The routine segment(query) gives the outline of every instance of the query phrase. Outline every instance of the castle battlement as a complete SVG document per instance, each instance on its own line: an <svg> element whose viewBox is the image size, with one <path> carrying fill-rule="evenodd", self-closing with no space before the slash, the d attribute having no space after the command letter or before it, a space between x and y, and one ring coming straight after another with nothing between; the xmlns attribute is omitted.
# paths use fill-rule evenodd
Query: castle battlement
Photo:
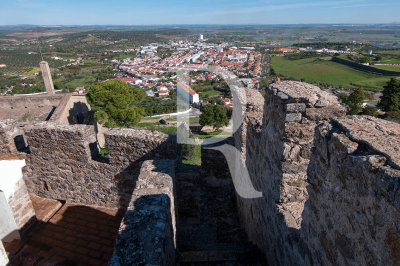
<svg viewBox="0 0 400 266"><path fill-rule="evenodd" d="M400 263L398 248L400 236L400 129L399 124L368 116L345 116L346 110L333 95L312 85L300 82L282 81L267 87L264 98L258 91L245 90L248 105L244 107L244 117L233 137L212 145L233 144L239 151L254 188L263 193L261 198L245 199L235 194L240 220L249 240L261 250L268 262L273 265L324 265L353 264L396 265ZM125 213L118 232L114 255L110 263L117 265L145 261L149 263L174 265L176 246L175 164L179 151L175 136L139 129L104 129L104 137L109 156L99 156L97 134L92 125L70 125L51 121L28 124L9 120L0 122L0 153L20 153L24 157L11 157L27 163L23 170L15 168L14 177L24 174L19 188L26 186L25 194L35 195L51 199L64 200L69 204L77 204L124 209ZM181 185L184 193L190 194L200 180L220 191L219 185L232 186L228 165L221 152L202 147L202 170L198 169L198 180L183 177L195 183ZM209 251L197 253L189 250L184 259L200 261ZM14 210L10 215L26 218ZM154 250L146 248L154 244Z"/></svg>

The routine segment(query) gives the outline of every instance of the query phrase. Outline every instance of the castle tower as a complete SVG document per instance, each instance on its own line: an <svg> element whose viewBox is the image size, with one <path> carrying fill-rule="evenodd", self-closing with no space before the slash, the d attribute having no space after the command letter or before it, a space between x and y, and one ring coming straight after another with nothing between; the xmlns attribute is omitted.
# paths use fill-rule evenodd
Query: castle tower
<svg viewBox="0 0 400 266"><path fill-rule="evenodd" d="M48 63L49 62L43 61L40 62L40 67L42 74L46 91L48 94L53 95L55 94L54 87Z"/></svg>

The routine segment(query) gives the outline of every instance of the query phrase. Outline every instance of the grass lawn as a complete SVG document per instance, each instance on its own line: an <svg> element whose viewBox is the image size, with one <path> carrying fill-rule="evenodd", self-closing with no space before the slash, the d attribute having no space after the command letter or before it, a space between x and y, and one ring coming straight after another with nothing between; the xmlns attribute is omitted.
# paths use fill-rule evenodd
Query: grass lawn
<svg viewBox="0 0 400 266"><path fill-rule="evenodd" d="M200 139L204 139L214 137L219 137L224 138L232 136L232 132L225 132L217 131L219 132L203 133L194 134L194 136Z"/></svg>
<svg viewBox="0 0 400 266"><path fill-rule="evenodd" d="M176 135L177 133L177 127L162 127L155 129L163 133L171 135Z"/></svg>
<svg viewBox="0 0 400 266"><path fill-rule="evenodd" d="M214 96L221 95L221 93L217 91L213 90L209 90L201 92L200 93L200 98L205 98L207 94L209 96Z"/></svg>
<svg viewBox="0 0 400 266"><path fill-rule="evenodd" d="M136 125L136 126L141 127L151 127L157 125L161 125L161 122L160 124L157 120L157 122L141 122Z"/></svg>
<svg viewBox="0 0 400 266"><path fill-rule="evenodd" d="M336 87L353 88L361 86L367 90L378 91L382 90L386 82L390 80L390 77L363 72L331 61L327 58L311 58L296 60L289 60L284 57L280 57L272 56L271 61L272 67L277 75L281 76L287 79L299 80L302 79L307 82L312 83L319 83L331 85Z"/></svg>
<svg viewBox="0 0 400 266"><path fill-rule="evenodd" d="M185 160L181 161L185 164L196 165L201 165L201 147L202 146L199 145L195 146L195 151L191 159L189 160Z"/></svg>
<svg viewBox="0 0 400 266"><path fill-rule="evenodd" d="M396 71L400 72L400 65L373 65L372 67L385 70L392 71Z"/></svg>
<svg viewBox="0 0 400 266"><path fill-rule="evenodd" d="M80 78L74 79L66 83L66 87L76 87L83 86L88 87L86 86L91 86L96 82L96 78L94 76L90 75L85 75L84 77Z"/></svg>
<svg viewBox="0 0 400 266"><path fill-rule="evenodd" d="M189 118L190 125L191 124L199 123L199 119L201 118L197 117L192 117L194 118Z"/></svg>

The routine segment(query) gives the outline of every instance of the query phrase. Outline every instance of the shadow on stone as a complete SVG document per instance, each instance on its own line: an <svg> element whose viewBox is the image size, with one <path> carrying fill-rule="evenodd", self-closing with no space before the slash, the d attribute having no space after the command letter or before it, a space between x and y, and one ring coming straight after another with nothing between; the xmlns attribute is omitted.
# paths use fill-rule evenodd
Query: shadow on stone
<svg viewBox="0 0 400 266"><path fill-rule="evenodd" d="M75 124L92 124L93 121L91 112L88 107L88 105L82 102L75 102L73 106L69 111L68 121L70 125Z"/></svg>

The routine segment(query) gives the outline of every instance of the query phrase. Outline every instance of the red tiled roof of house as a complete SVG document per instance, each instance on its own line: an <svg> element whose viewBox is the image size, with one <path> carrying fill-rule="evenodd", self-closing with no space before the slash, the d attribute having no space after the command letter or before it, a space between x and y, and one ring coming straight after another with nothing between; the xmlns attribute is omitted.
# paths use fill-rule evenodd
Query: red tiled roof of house
<svg viewBox="0 0 400 266"><path fill-rule="evenodd" d="M178 81L178 85L192 96L196 94L196 92L186 84L180 81L179 83Z"/></svg>

